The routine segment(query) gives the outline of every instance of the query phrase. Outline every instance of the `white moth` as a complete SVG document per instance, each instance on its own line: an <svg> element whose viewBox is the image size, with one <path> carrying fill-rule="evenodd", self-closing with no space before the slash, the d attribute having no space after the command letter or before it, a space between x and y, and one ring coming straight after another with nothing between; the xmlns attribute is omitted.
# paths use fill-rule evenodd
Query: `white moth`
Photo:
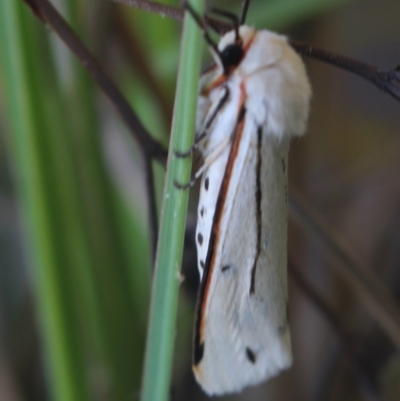
<svg viewBox="0 0 400 401"><path fill-rule="evenodd" d="M291 365L292 359L287 314L287 161L290 137L304 134L309 110L310 88L303 62L287 42L286 37L267 31L257 31L247 26L241 26L239 31L228 32L220 41L215 59L216 65L201 78L197 120L198 142L205 161L200 194L196 240L201 281L196 319L193 369L197 380L209 395L236 392L247 386L259 383Z"/></svg>

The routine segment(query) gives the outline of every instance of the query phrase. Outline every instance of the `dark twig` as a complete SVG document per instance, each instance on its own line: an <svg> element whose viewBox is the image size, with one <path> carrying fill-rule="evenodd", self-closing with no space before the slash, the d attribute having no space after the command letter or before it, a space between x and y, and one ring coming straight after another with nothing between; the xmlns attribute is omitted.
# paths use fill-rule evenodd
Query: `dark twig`
<svg viewBox="0 0 400 401"><path fill-rule="evenodd" d="M344 243L340 236L329 227L321 216L316 212L306 205L299 194L292 190L289 201L290 207L290 216L309 232L318 241L323 245L327 253L332 259L332 266L336 271L346 282L357 296L359 301L380 326L398 349L400 349L400 311L396 302L386 288L379 280L374 273L358 260L347 243Z"/></svg>
<svg viewBox="0 0 400 401"><path fill-rule="evenodd" d="M290 43L293 48L300 54L325 62L353 73L369 81L374 84L380 89L389 94L396 99L400 101L400 86L395 84L400 82L400 72L395 69L391 70L385 69L380 69L374 66L337 54L299 42L291 40Z"/></svg>
<svg viewBox="0 0 400 401"><path fill-rule="evenodd" d="M293 261L289 259L288 267L290 275L303 292L310 300L319 311L324 318L328 321L340 337L342 349L338 352L344 351L346 355L351 362L355 379L360 387L360 392L366 395L368 400L382 400L381 396L377 391L375 383L371 379L370 375L365 366L358 352L360 340L353 335L345 326L339 314L335 312L333 308L316 288L307 280ZM331 363L328 371L331 371L340 360L339 355ZM328 378L332 372L330 372L325 376Z"/></svg>
<svg viewBox="0 0 400 401"><path fill-rule="evenodd" d="M157 214L155 195L154 179L152 167L152 158L156 158L165 164L167 154L165 149L156 141L151 137L138 118L122 94L103 70L95 58L83 44L73 31L53 7L47 0L27 0L29 5L35 13L40 19L49 24L81 62L117 109L133 135L139 143L143 150L145 163L146 185L147 194L149 202L149 219L152 250L151 248L153 262L154 262L158 231Z"/></svg>
<svg viewBox="0 0 400 401"><path fill-rule="evenodd" d="M117 109L121 116L147 156L153 157L165 163L167 153L165 149L156 141L150 136L124 97L101 67L96 59L83 44L78 37L52 5L46 0L29 0L29 5L38 11L39 15L48 23L76 56L93 77L106 95Z"/></svg>
<svg viewBox="0 0 400 401"><path fill-rule="evenodd" d="M45 23L46 23L46 19L45 18L41 13L39 8L38 8L33 0L24 0L26 4L30 7L32 11L36 16L37 17Z"/></svg>
<svg viewBox="0 0 400 401"><path fill-rule="evenodd" d="M322 296L313 287L304 277L300 270L289 257L288 266L288 270L291 276L304 293L310 300L313 304L327 320L338 333L341 338L345 343L349 341L350 336L348 332L344 327L339 316Z"/></svg>
<svg viewBox="0 0 400 401"><path fill-rule="evenodd" d="M337 54L296 41L288 40L292 47L300 54L306 56L325 62L353 73L371 82L383 91L387 93L400 102L400 66L393 69L381 69L357 60ZM132 6L164 16L181 21L183 18L183 10L179 8L166 5L146 0L112 0L116 2ZM221 34L233 29L232 25L225 22L219 21L213 18L207 17L207 24Z"/></svg>

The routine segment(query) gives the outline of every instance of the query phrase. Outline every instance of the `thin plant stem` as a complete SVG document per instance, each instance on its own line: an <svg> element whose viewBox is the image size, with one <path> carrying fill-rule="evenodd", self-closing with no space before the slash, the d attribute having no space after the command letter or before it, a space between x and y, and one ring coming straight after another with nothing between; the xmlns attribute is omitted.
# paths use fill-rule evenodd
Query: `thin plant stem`
<svg viewBox="0 0 400 401"><path fill-rule="evenodd" d="M191 165L191 157L185 158L175 158L173 150L185 151L191 147L194 137L195 113L197 94L197 84L200 68L201 52L197 49L201 48L201 33L189 14L184 19L180 62L169 153L163 199L159 236L152 295L144 372L142 388L142 401L166 401L169 397L169 391L173 358L176 319L178 302L178 292L180 281L180 268L182 259L188 197L188 191L177 189L174 185L174 181L185 182L190 181ZM202 8L202 0L195 0L192 6L199 12Z"/></svg>

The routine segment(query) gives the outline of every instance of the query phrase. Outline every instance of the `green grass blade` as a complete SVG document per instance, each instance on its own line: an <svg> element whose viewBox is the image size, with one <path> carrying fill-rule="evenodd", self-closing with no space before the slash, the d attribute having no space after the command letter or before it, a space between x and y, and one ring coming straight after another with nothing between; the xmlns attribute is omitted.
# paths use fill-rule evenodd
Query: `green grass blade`
<svg viewBox="0 0 400 401"><path fill-rule="evenodd" d="M45 115L46 111L45 99L41 96L44 83L40 76L40 48L37 41L36 28L29 10L21 1L5 0L0 3L0 29L2 40L1 52L7 103L9 112L11 154L13 158L27 240L29 244L29 254L34 272L39 317L40 316L49 375L51 380L54 399L62 401L84 401L90 399L87 387L83 356L76 316L76 311L68 266L68 251L65 245L66 236L62 226L62 217L57 200L60 193L59 181L54 174L52 162L52 133Z"/></svg>
<svg viewBox="0 0 400 401"><path fill-rule="evenodd" d="M108 395L113 401L126 400L138 391L142 366L145 327L144 320L148 305L150 262L147 231L137 225L137 219L128 208L123 207L106 171L96 107L96 99L90 79L78 64L73 60L72 79L66 80L61 76L66 70L60 67L60 75L57 79L47 41L47 32L22 2L6 0L0 7L0 30L3 41L1 48L3 80L7 87L6 96L10 126L11 159L14 163L27 239L36 280L37 308L42 324L42 340L46 354L49 382L55 401L88 401L89 374L87 361L105 376L100 393Z"/></svg>
<svg viewBox="0 0 400 401"><path fill-rule="evenodd" d="M151 304L150 317L142 391L142 401L166 401L169 397L169 390L172 366L178 294L185 227L188 196L188 191L178 190L174 187L173 180L183 183L190 181L191 159L177 159L172 153L174 149L187 150L193 144L195 119L195 108L197 96L197 85L200 67L201 47L201 33L195 22L190 16L186 15L184 20L180 63L172 129L161 220L159 240ZM202 0L196 0L193 4L196 10L202 10Z"/></svg>
<svg viewBox="0 0 400 401"><path fill-rule="evenodd" d="M148 240L143 230L139 230L130 210L124 208L110 178L104 158L104 152L101 131L101 116L98 112L96 92L91 78L71 55L67 55L72 67L68 70L71 75L69 80L60 80L68 83L63 90L67 106L65 110L68 120L74 151L74 159L79 175L80 202L84 212L82 220L90 251L91 263L90 267L85 273L86 284L94 289L91 303L87 302L82 305L83 315L88 314L90 319L84 330L92 352L97 362L99 358L104 363L100 367L106 378L105 393L114 401L129 399L139 388L143 355L145 326L136 318L147 311L149 286L145 285L137 292L138 285L144 281L142 271L149 266L149 260L138 266L146 257L137 258L133 263L133 252L137 256L139 251L137 243ZM69 11L69 21L78 32L86 31L88 16L75 0L65 0L65 9ZM128 231L136 233L130 239L130 247L126 246L126 235ZM141 246L142 257L146 252L146 246ZM75 270L75 279L79 280L79 272ZM60 68L60 76L65 73L65 69Z"/></svg>

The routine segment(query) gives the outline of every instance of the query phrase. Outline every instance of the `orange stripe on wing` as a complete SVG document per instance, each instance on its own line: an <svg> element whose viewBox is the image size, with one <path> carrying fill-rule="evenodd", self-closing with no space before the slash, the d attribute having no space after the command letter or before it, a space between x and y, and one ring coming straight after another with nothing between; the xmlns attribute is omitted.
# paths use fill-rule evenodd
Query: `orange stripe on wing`
<svg viewBox="0 0 400 401"><path fill-rule="evenodd" d="M222 74L217 77L211 82L201 90L201 95L206 96L215 88L221 85L227 80L228 76L223 74Z"/></svg>
<svg viewBox="0 0 400 401"><path fill-rule="evenodd" d="M213 219L213 223L205 265L203 272L203 278L200 286L198 302L196 310L196 318L194 338L194 368L196 371L196 365L198 365L202 359L204 351L204 332L207 319L205 313L211 281L216 261L216 249L221 234L220 227L225 205L230 182L232 174L242 137L245 121L245 106L246 94L244 84L241 84L241 91L240 106L239 108L240 112L233 136L232 144L220 190Z"/></svg>

